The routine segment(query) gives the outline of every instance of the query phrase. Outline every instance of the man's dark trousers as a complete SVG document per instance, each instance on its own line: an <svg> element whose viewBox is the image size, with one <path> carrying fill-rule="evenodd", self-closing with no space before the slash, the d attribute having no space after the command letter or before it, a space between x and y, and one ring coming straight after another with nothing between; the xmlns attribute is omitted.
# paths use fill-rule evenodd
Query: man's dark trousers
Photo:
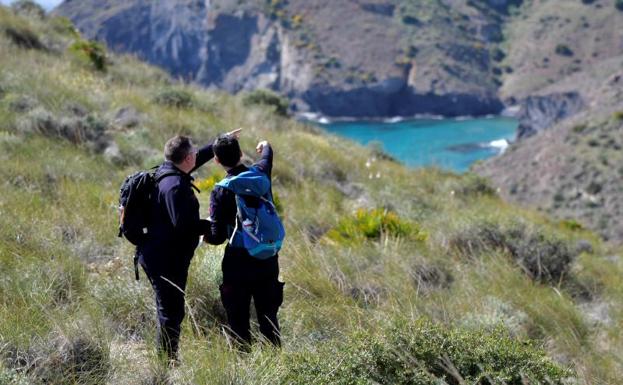
<svg viewBox="0 0 623 385"><path fill-rule="evenodd" d="M175 359L178 348L181 328L181 324L185 315L185 309L184 292L186 287L188 271L188 266L172 266L164 272L159 270L146 268L143 264L143 268L146 273L155 293L158 323L157 336L158 347L160 352L166 354L168 358Z"/></svg>
<svg viewBox="0 0 623 385"><path fill-rule="evenodd" d="M235 339L242 344L250 344L252 340L250 332L250 316L249 311L252 298L254 302L260 331L267 340L276 345L280 346L280 331L277 316L278 310L283 301L283 283L278 281L279 268L277 255L266 260L259 260L250 256L246 250L232 247L228 245L222 262L223 282L220 288L222 301L227 314L230 331Z"/></svg>

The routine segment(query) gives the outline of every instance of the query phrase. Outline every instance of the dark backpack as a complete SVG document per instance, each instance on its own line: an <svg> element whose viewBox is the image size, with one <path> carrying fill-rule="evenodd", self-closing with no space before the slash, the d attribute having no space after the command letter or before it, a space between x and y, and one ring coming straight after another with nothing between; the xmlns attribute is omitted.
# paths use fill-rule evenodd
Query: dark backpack
<svg viewBox="0 0 623 385"><path fill-rule="evenodd" d="M152 198L157 192L157 183L166 176L175 175L179 173L171 172L160 175L156 178L153 171L159 166L157 166L148 171L140 171L129 176L125 179L120 188L119 207L119 237L124 237L135 246L139 246L144 243L147 238L149 231ZM136 279L138 280L138 274L137 259L135 255L134 259Z"/></svg>

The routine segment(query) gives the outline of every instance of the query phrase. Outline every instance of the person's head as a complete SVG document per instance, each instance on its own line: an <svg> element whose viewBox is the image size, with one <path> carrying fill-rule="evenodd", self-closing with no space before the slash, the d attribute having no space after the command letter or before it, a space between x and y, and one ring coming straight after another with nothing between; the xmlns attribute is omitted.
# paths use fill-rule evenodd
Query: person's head
<svg viewBox="0 0 623 385"><path fill-rule="evenodd" d="M229 168L235 167L239 164L242 154L238 140L232 135L221 135L214 141L213 149L216 161L224 167Z"/></svg>
<svg viewBox="0 0 623 385"><path fill-rule="evenodd" d="M194 147L190 138L185 136L177 135L166 142L164 150L165 159L173 163L181 170L185 172L190 172L195 166L197 149Z"/></svg>

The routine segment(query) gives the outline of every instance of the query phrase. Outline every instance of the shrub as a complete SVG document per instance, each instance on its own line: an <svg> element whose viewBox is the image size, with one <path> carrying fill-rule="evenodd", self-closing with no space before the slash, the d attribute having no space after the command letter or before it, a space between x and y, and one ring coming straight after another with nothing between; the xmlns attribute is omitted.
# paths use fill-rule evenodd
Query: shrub
<svg viewBox="0 0 623 385"><path fill-rule="evenodd" d="M27 26L22 24L15 23L4 28L4 32L7 37L15 44L20 47L28 49L33 49L44 50L45 48L44 44L40 40L37 34L31 29Z"/></svg>
<svg viewBox="0 0 623 385"><path fill-rule="evenodd" d="M618 111L613 113L613 119L617 121L623 121L623 111ZM622 1L623 3L623 0L621 0Z"/></svg>
<svg viewBox="0 0 623 385"><path fill-rule="evenodd" d="M404 24L411 25L419 25L420 23L419 19L417 17L410 15L405 15L402 17L402 21Z"/></svg>
<svg viewBox="0 0 623 385"><path fill-rule="evenodd" d="M555 49L555 53L561 56L565 56L569 57L574 55L573 51L566 45L564 44L558 44Z"/></svg>
<svg viewBox="0 0 623 385"><path fill-rule="evenodd" d="M619 11L623 11L623 0L615 0L615 8L619 10Z"/></svg>
<svg viewBox="0 0 623 385"><path fill-rule="evenodd" d="M478 196L497 196L496 189L492 187L488 179L474 173L468 173L463 176L451 186L456 195L465 197Z"/></svg>
<svg viewBox="0 0 623 385"><path fill-rule="evenodd" d="M499 62L503 60L506 56L506 54L502 50L498 48L494 48L491 52L491 57L493 61Z"/></svg>
<svg viewBox="0 0 623 385"><path fill-rule="evenodd" d="M78 40L69 46L69 52L79 61L99 71L106 71L108 63L104 46L94 41Z"/></svg>
<svg viewBox="0 0 623 385"><path fill-rule="evenodd" d="M572 131L575 133L581 133L585 131L587 127L587 125L585 124L579 124L572 127Z"/></svg>
<svg viewBox="0 0 623 385"><path fill-rule="evenodd" d="M541 349L536 348L529 342L519 341L511 338L499 329L491 333L458 329L447 329L427 321L408 322L398 321L383 333L383 337L360 333L339 347L327 345L321 346L317 351L294 354L286 358L287 370L283 383L296 384L414 384L421 385L448 384L457 385L462 383L521 385L527 383L562 384L571 373L552 362Z"/></svg>
<svg viewBox="0 0 623 385"><path fill-rule="evenodd" d="M567 230L574 231L579 231L584 230L584 229L583 225L576 220L572 219L567 219L559 222L560 226L565 229Z"/></svg>
<svg viewBox="0 0 623 385"><path fill-rule="evenodd" d="M11 5L11 7L15 13L21 16L42 19L45 17L45 11L40 5L35 2L31 0L18 0Z"/></svg>
<svg viewBox="0 0 623 385"><path fill-rule="evenodd" d="M153 100L155 103L166 106L178 108L189 108L193 107L195 103L193 95L189 92L185 90L181 89L165 89L156 95Z"/></svg>
<svg viewBox="0 0 623 385"><path fill-rule="evenodd" d="M58 33L68 35L75 38L79 38L80 37L79 33L70 19L60 16L55 16L50 19L50 24L53 29Z"/></svg>
<svg viewBox="0 0 623 385"><path fill-rule="evenodd" d="M32 110L18 121L17 127L18 131L26 134L35 133L53 137L58 137L66 139L75 144L87 144L94 150L98 152L103 151L107 144L108 138L106 134L107 123L103 120L93 115L89 115L82 117L72 117L58 118L45 109L40 107Z"/></svg>
<svg viewBox="0 0 623 385"><path fill-rule="evenodd" d="M272 91L264 89L258 89L244 95L242 100L244 105L247 106L258 105L271 107L276 114L282 116L287 116L287 113L289 102L287 99L279 95Z"/></svg>
<svg viewBox="0 0 623 385"><path fill-rule="evenodd" d="M90 336L81 335L79 336L60 336L51 341L50 346L46 346L43 351L38 352L39 360L33 370L34 377L38 378L42 383L49 384L76 383L88 385L105 383L111 368L108 346Z"/></svg>
<svg viewBox="0 0 623 385"><path fill-rule="evenodd" d="M487 250L500 250L508 253L524 270L530 277L536 280L556 283L567 274L576 255L575 249L567 244L564 240L553 235L547 234L545 230L540 228L529 228L523 222L513 222L507 225L486 221L480 223L476 223L455 235L450 239L450 246L463 255L473 257Z"/></svg>
<svg viewBox="0 0 623 385"><path fill-rule="evenodd" d="M427 237L422 230L415 224L409 223L399 218L396 213L383 209L375 209L371 210L359 209L353 216L342 219L334 228L327 233L327 237L335 241L347 243L352 240L363 240L367 239L376 240L380 239L382 235L398 236L403 237L413 237L417 240L423 240Z"/></svg>

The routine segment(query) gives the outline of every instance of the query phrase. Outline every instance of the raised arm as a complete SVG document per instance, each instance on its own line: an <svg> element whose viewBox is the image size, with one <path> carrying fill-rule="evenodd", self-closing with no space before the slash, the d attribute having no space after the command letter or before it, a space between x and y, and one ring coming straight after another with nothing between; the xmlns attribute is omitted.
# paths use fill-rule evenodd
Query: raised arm
<svg viewBox="0 0 623 385"><path fill-rule="evenodd" d="M213 141L209 142L211 143L200 148L197 153L196 161L195 166L191 171L191 173L209 161L214 157L213 146ZM242 129L238 128L225 134L230 135L239 138Z"/></svg>
<svg viewBox="0 0 623 385"><path fill-rule="evenodd" d="M273 162L273 151L271 145L266 141L260 141L257 146L256 151L261 154L261 159L253 165L259 169L270 177L271 177Z"/></svg>
<svg viewBox="0 0 623 385"><path fill-rule="evenodd" d="M195 166L191 171L191 173L209 161L214 157L213 146L211 142L210 144L206 145L205 146L200 148L197 153Z"/></svg>

